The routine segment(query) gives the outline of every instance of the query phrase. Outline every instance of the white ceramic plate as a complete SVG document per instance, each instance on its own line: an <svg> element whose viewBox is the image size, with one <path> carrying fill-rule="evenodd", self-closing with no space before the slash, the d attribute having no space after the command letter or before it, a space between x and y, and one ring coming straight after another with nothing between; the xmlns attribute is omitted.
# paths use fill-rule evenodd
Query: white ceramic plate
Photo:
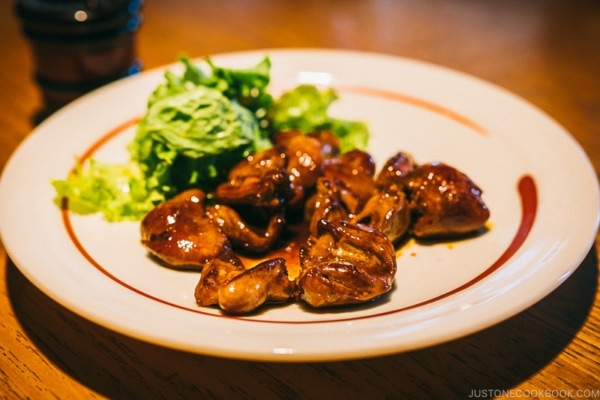
<svg viewBox="0 0 600 400"><path fill-rule="evenodd" d="M54 193L49 180L66 176L77 156L93 154L98 159L114 162L126 161L125 144L133 137L133 121L144 112L147 96L162 79L163 69L150 71L109 85L69 105L39 126L23 143L7 165L0 183L0 236L12 260L33 283L64 306L97 323L121 333L164 346L202 354L243 359L289 361L323 361L375 356L428 346L472 333L508 318L546 296L579 266L592 244L598 225L599 197L597 178L585 154L564 129L533 106L505 91L470 76L419 62L382 55L326 50L268 50L214 56L214 61L222 66L251 67L267 53L272 59L272 87L275 92L306 82L334 86L341 96L331 111L338 116L367 121L373 130L370 150L380 163L400 149L410 152L421 163L439 159L464 171L485 191L483 197L491 210L490 229L485 235L459 242L428 245L410 243L400 252L395 289L382 300L371 305L339 311L312 312L295 304L269 308L257 315L236 318L221 316L217 310L196 307L193 294L199 273L168 270L149 259L139 241L138 223L108 223L98 216L79 216L61 212L52 201Z"/></svg>

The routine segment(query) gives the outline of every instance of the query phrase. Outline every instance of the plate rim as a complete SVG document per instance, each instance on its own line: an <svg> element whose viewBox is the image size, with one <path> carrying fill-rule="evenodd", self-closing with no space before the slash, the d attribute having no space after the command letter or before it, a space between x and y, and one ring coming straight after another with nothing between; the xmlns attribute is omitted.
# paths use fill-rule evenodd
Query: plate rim
<svg viewBox="0 0 600 400"><path fill-rule="evenodd" d="M271 361L319 361L348 359L375 356L416 349L458 338L500 322L533 304L551 292L570 276L581 263L594 243L595 235L590 234L587 242L578 246L583 249L564 272L563 279L555 282L553 286L547 286L544 294L540 293L534 302L515 304L510 308L504 309L502 315L491 316L479 313L480 317L494 322L467 332L463 331L449 335L441 341L436 337L425 337L419 342L415 342L410 345L396 346L392 343L380 348L365 347L358 349L352 349L343 354L312 352L281 353L249 350L245 352L232 353L222 349L206 349L199 351L187 343L183 343L174 338L170 338L167 347L204 354L230 358ZM470 75L441 66L420 61L386 54L343 50L319 49L263 49L213 55L216 59L224 57L235 58L239 56L249 57L267 54L275 54L279 56L292 53L297 54L326 56L333 54L351 57L372 57L402 62L433 69L442 73L461 76L465 79L473 80L494 90L499 90L512 97L517 101L546 118L564 133L573 150L583 153L583 163L593 175L593 201L596 205L595 219L590 224L589 231L597 232L600 216L598 181L592 166L584 151L574 138L561 126L543 111L517 96L491 83ZM62 305L87 319L120 333L159 345L165 346L164 338L152 335L140 336L114 324L114 321L104 320L95 315L90 318L89 310L81 309L57 293L50 292L24 264L21 250L16 250L12 238L4 234L5 230L12 230L4 226L0 231L0 237L9 256L26 277L45 293ZM75 101L50 118L50 123L61 119L80 104L90 101L102 91L117 88L127 80L138 79L151 73L160 75L162 71L171 68L177 64L173 63L146 71L140 75L114 82ZM17 148L10 157L0 177L0 196L0 204L3 204L8 192L6 176L12 173L12 164L45 129L47 122L44 122L34 130ZM0 210L0 228L7 217Z"/></svg>

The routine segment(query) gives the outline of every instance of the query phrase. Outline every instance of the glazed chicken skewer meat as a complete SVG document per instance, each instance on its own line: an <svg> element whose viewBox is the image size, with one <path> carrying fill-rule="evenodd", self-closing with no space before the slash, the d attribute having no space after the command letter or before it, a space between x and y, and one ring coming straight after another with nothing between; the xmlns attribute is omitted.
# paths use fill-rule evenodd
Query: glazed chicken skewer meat
<svg viewBox="0 0 600 400"><path fill-rule="evenodd" d="M396 246L409 235L422 239L461 235L482 230L489 217L489 211L481 198L481 189L461 172L442 163L417 165L409 155L400 152L389 158L377 175L373 157L358 149L340 155L338 139L327 131L309 135L287 132L276 135L274 147L250 156L231 169L228 180L216 188L214 203L208 205L204 192L193 188L159 205L145 216L141 225L142 242L152 255L173 268L190 268L202 271L194 294L199 306L219 306L225 313L238 314L253 312L266 303L282 303L297 301L315 308L361 303L374 300L391 290L397 273ZM300 250L283 257L272 252L283 247L288 236L300 242ZM293 220L293 226L304 225L305 236L288 235L291 226L286 220ZM249 254L256 254L255 265L243 265Z"/></svg>

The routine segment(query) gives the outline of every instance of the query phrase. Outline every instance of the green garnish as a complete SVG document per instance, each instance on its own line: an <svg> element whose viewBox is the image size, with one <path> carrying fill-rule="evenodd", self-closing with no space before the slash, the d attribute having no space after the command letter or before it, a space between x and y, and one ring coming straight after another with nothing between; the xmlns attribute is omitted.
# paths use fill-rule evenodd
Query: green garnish
<svg viewBox="0 0 600 400"><path fill-rule="evenodd" d="M108 221L138 220L159 203L188 188L199 187L209 192L225 179L230 168L251 153L270 147L272 143L270 137L275 131L298 130L304 133L327 129L340 136L342 152L355 148L365 149L368 139L368 131L365 123L332 118L328 114L329 105L338 97L332 88L321 89L310 85L301 85L274 100L267 90L270 79L270 59L266 57L253 67L246 69L218 68L210 59L206 60L208 74L183 56L184 70L180 75L168 70L165 74L165 79L148 98L147 110L137 127L134 139L128 146L130 160L124 165L107 164L91 159L76 168L65 180L52 180L57 195L55 201L60 204L62 198L68 198L70 211L82 214L101 212Z"/></svg>

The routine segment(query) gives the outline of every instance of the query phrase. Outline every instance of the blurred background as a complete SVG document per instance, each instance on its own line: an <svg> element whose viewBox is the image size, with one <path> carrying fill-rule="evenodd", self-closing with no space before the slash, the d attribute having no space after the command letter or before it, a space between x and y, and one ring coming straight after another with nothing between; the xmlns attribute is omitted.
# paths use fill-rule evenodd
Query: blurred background
<svg viewBox="0 0 600 400"><path fill-rule="evenodd" d="M183 53L194 56L268 47L320 47L382 52L432 62L472 74L500 85L532 102L554 117L570 131L600 127L600 79L596 78L600 71L600 2L593 0L328 0L222 0L218 1L146 0L141 7L139 28L136 32L135 49L142 69L147 69L173 62ZM14 130L14 141L20 141L32 127L31 123L44 104L34 78L35 70L31 46L14 11L17 1L1 1L0 6L0 33L5 39L0 42L0 53L5 60L4 67L0 72L0 96L12 97L14 107L9 115L0 114L0 130ZM586 132L581 136L597 145L600 138L599 132ZM4 165L8 156L3 148L0 152L0 165ZM290 19L289 7L298 9ZM364 40L366 31L370 40Z"/></svg>

